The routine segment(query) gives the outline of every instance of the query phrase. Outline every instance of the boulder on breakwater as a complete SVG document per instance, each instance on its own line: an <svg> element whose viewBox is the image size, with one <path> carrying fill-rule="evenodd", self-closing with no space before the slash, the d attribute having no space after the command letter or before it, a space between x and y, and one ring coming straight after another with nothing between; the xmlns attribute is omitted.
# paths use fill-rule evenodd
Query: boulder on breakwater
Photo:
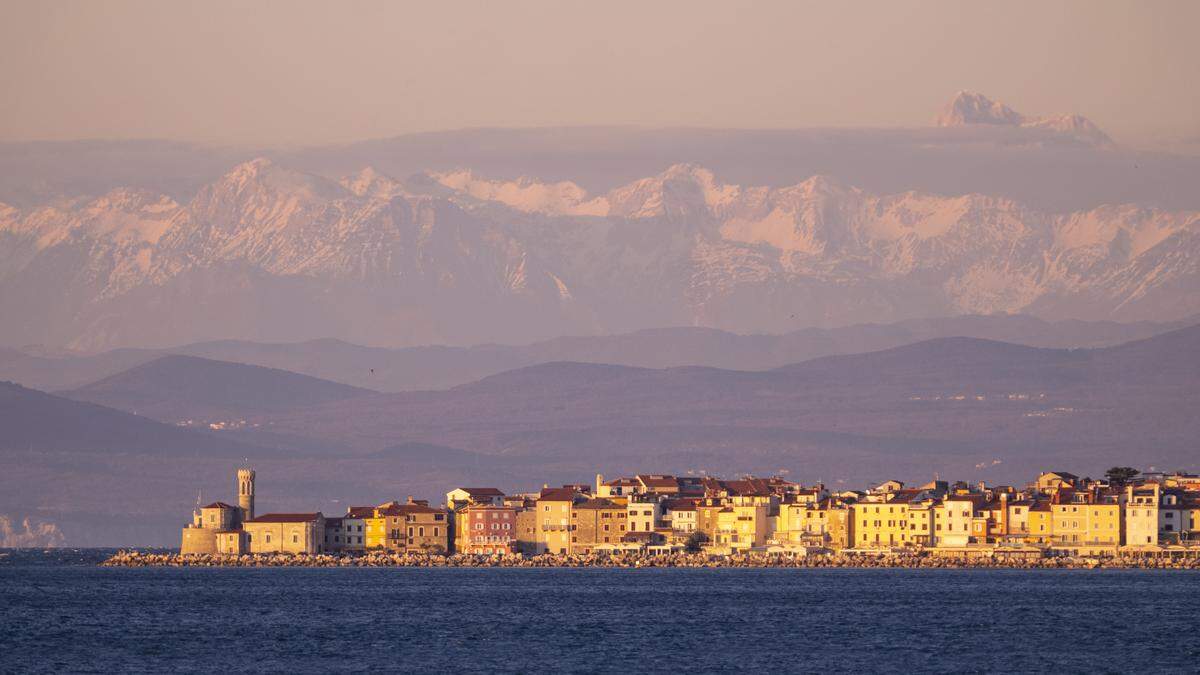
<svg viewBox="0 0 1200 675"><path fill-rule="evenodd" d="M1091 557L1021 557L988 556L966 557L934 555L927 551L876 554L839 552L802 556L758 552L723 555L700 553L641 554L627 553L598 554L484 555L453 554L448 556L395 552L296 554L161 554L122 550L100 564L106 567L384 567L509 568L879 568L938 569L1200 569L1200 555L1170 556L1136 553Z"/></svg>

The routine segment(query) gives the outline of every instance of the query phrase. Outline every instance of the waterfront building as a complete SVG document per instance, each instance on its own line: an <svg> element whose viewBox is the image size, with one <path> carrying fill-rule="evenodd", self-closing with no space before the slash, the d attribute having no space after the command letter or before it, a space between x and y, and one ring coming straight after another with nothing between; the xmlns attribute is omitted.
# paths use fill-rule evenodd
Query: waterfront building
<svg viewBox="0 0 1200 675"><path fill-rule="evenodd" d="M449 549L449 533L447 512L441 509L430 507L426 501L414 499L410 496L406 502L391 501L376 507L374 515L375 520L382 519L384 532L383 548L390 551L413 553L447 553Z"/></svg>
<svg viewBox="0 0 1200 675"><path fill-rule="evenodd" d="M254 489L255 475L253 470L245 468L238 470L236 476L237 491L239 495L239 506L235 507L224 502L217 501L194 510L192 522L181 530L181 554L208 554L219 553L222 545L228 548L240 548L229 544L228 537L224 537L224 543L220 542L223 534L241 532L243 523L254 516ZM240 533L237 537L240 542Z"/></svg>
<svg viewBox="0 0 1200 675"><path fill-rule="evenodd" d="M585 554L593 552L598 546L619 544L628 530L626 506L612 499L592 498L575 502L571 511L571 552Z"/></svg>
<svg viewBox="0 0 1200 675"><path fill-rule="evenodd" d="M662 521L662 509L658 497L653 494L643 493L629 499L626 508L627 512L628 530L632 532L652 532Z"/></svg>
<svg viewBox="0 0 1200 675"><path fill-rule="evenodd" d="M513 507L489 504L474 504L464 507L461 512L462 532L456 539L456 546L461 546L457 551L470 554L509 554L518 552L517 537L517 509Z"/></svg>
<svg viewBox="0 0 1200 675"><path fill-rule="evenodd" d="M767 545L771 532L772 522L777 514L772 512L772 498L768 496L752 495L739 495L728 498L727 503L716 512L714 532L711 539L713 547L718 550L742 551Z"/></svg>
<svg viewBox="0 0 1200 675"><path fill-rule="evenodd" d="M1055 493L1050 503L1052 532L1050 541L1056 545L1071 546L1089 545L1118 547L1122 541L1123 522L1119 495L1104 493L1097 489L1087 490L1076 490L1065 488Z"/></svg>
<svg viewBox="0 0 1200 675"><path fill-rule="evenodd" d="M505 502L505 494L497 488L491 487L460 487L446 492L446 506L450 515L449 519L451 550L457 552L466 550L470 536L466 513L466 508L473 505L484 505L503 506Z"/></svg>
<svg viewBox="0 0 1200 675"><path fill-rule="evenodd" d="M1181 536L1181 532L1187 532L1184 515L1191 512L1185 507L1183 491L1172 488L1164 488L1159 482L1148 482L1143 484L1127 486L1125 519L1126 527L1126 544L1135 547L1149 547L1178 542L1186 537Z"/></svg>
<svg viewBox="0 0 1200 675"><path fill-rule="evenodd" d="M908 500L903 496L892 501L876 500L852 504L851 509L855 525L856 538L854 548L887 548L906 545L908 541ZM896 493L882 493L889 497Z"/></svg>
<svg viewBox="0 0 1200 675"><path fill-rule="evenodd" d="M572 514L574 503L583 496L574 486L558 488L543 488L536 503L536 516L535 525L536 533L535 552L540 553L547 552L561 554L571 553L571 532Z"/></svg>
<svg viewBox="0 0 1200 675"><path fill-rule="evenodd" d="M314 513L275 513L265 514L245 522L243 526L246 535L247 551L251 553L286 553L311 554L324 552L324 516L319 512Z"/></svg>
<svg viewBox="0 0 1200 675"><path fill-rule="evenodd" d="M989 501L985 495L973 494L949 494L934 509L934 524L933 541L935 546L954 547L963 547L973 543L985 543L988 530L987 524L988 520L983 508Z"/></svg>
<svg viewBox="0 0 1200 675"><path fill-rule="evenodd" d="M511 502L505 504L515 508L516 546L517 552L526 555L535 555L539 552L540 540L538 526L538 512L536 499L530 498L522 502L519 507Z"/></svg>

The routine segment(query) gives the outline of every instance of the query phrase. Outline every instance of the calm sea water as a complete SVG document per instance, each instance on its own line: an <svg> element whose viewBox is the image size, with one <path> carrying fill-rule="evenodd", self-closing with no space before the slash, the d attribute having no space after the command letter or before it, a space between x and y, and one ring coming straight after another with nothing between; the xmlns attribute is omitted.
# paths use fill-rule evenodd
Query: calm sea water
<svg viewBox="0 0 1200 675"><path fill-rule="evenodd" d="M790 672L836 671L997 672L1200 672L1200 573L1152 571L832 570L109 569L95 567L104 552L6 552L0 559L0 671L228 671L315 672L371 670L421 672L696 672L762 669Z"/></svg>

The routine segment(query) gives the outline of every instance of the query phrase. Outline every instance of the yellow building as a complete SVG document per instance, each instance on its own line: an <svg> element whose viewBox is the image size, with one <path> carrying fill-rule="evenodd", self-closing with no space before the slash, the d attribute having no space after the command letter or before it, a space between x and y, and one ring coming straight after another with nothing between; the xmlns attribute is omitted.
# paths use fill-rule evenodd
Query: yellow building
<svg viewBox="0 0 1200 675"><path fill-rule="evenodd" d="M850 509L840 504L834 504L832 500L827 499L819 503L802 500L780 504L771 541L780 545L822 546L837 549L847 548L849 539Z"/></svg>
<svg viewBox="0 0 1200 675"><path fill-rule="evenodd" d="M900 489L886 493L886 501L854 503L851 507L854 530L853 548L886 548L899 546L930 545L934 518L932 501L925 498L924 493L918 489Z"/></svg>
<svg viewBox="0 0 1200 675"><path fill-rule="evenodd" d="M1027 540L1030 543L1040 544L1052 541L1054 532L1053 525L1053 510L1051 504L1045 501L1040 501L1030 507L1027 518L1027 527L1028 531Z"/></svg>
<svg viewBox="0 0 1200 675"><path fill-rule="evenodd" d="M371 515L362 517L364 528L364 546L366 550L381 550L387 548L387 518L381 515L373 509Z"/></svg>
<svg viewBox="0 0 1200 675"><path fill-rule="evenodd" d="M362 518L365 532L365 548L370 549L414 553L445 554L449 547L449 531L447 511L429 506L426 502L410 499L406 502L388 502L375 508L371 516Z"/></svg>
<svg viewBox="0 0 1200 675"><path fill-rule="evenodd" d="M1122 540L1122 517L1121 506L1117 501L1094 503L1088 503L1087 498L1064 503L1051 504L1052 542L1063 545L1104 545L1119 546ZM1075 495L1080 498L1086 495Z"/></svg>
<svg viewBox="0 0 1200 675"><path fill-rule="evenodd" d="M544 488L540 494L535 507L536 553L568 554L572 552L571 532L573 505L580 495L574 488L562 487L564 488Z"/></svg>
<svg viewBox="0 0 1200 675"><path fill-rule="evenodd" d="M775 517L771 512L771 501L767 498L748 496L736 496L728 499L728 504L715 512L715 529L712 544L719 549L727 549L732 551L745 550L766 545L770 536Z"/></svg>

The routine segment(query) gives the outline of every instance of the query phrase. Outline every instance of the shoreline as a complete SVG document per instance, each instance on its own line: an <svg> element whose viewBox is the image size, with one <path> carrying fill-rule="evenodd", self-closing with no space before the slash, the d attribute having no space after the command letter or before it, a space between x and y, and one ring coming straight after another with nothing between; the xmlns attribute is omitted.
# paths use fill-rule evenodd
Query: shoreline
<svg viewBox="0 0 1200 675"><path fill-rule="evenodd" d="M950 556L928 553L849 554L841 553L794 556L755 553L723 555L697 554L644 554L570 555L545 554L534 556L433 555L377 552L357 554L255 554L233 555L207 554L184 555L176 553L161 554L122 550L100 563L100 567L238 567L251 568L274 567L350 568L376 567L465 568L690 568L694 569L751 568L831 569L836 568L869 569L1141 569L1200 570L1200 556L1164 557L1133 553L1091 557L1059 556L1028 558Z"/></svg>

